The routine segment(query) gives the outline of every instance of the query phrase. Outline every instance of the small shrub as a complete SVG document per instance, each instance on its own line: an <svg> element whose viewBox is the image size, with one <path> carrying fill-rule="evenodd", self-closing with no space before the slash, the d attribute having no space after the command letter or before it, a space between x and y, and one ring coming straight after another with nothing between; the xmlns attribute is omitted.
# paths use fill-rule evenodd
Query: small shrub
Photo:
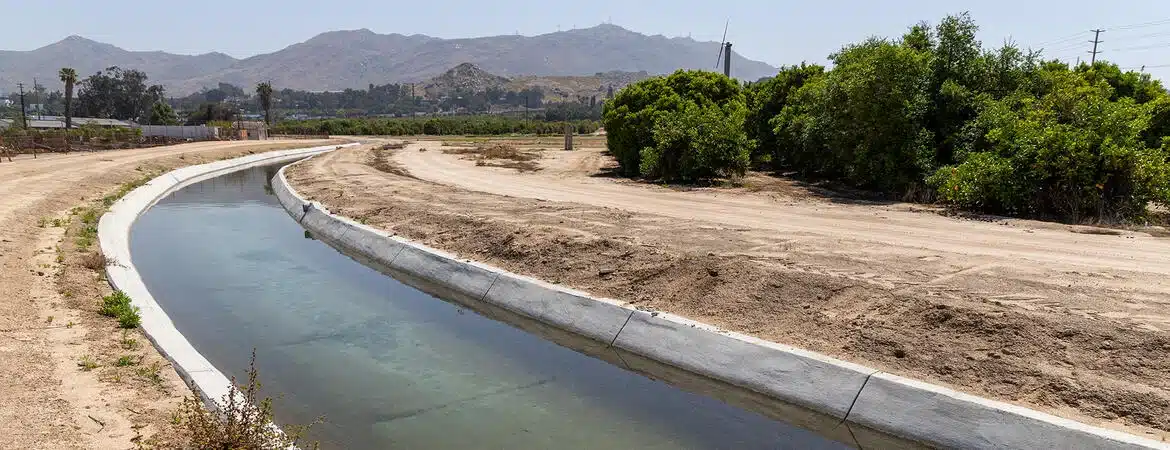
<svg viewBox="0 0 1170 450"><path fill-rule="evenodd" d="M135 357L131 355L125 355L118 358L114 365L117 367L123 367L132 366L138 364L139 360Z"/></svg>
<svg viewBox="0 0 1170 450"><path fill-rule="evenodd" d="M128 350L133 350L138 347L138 343L136 339L132 337L129 337L129 330L124 329L123 332L122 337L120 341L120 345L123 349Z"/></svg>
<svg viewBox="0 0 1170 450"><path fill-rule="evenodd" d="M299 442L312 425L322 422L320 418L310 424L302 426L284 426L283 433L276 427L273 418L273 406L270 398L259 398L260 384L256 367L254 349L248 374L247 385L238 386L239 392L228 393L221 401L222 408L217 411L209 411L196 396L184 398L178 416L174 418L174 422L181 424L187 433L187 448L212 449L285 449L295 446L314 449L319 448L316 443L303 446ZM234 376L231 381L236 384Z"/></svg>
<svg viewBox="0 0 1170 450"><path fill-rule="evenodd" d="M86 225L80 230L78 235L75 239L75 243L80 250L86 250L93 245L97 237L97 228L93 225Z"/></svg>
<svg viewBox="0 0 1170 450"><path fill-rule="evenodd" d="M95 361L91 356L86 355L81 358L78 362L79 368L83 371L90 371L100 366Z"/></svg>
<svg viewBox="0 0 1170 450"><path fill-rule="evenodd" d="M131 299L119 290L109 295L103 297L102 304L99 313L104 316L117 318L120 327L127 329L137 328L140 324L141 320L138 307L131 305Z"/></svg>
<svg viewBox="0 0 1170 450"><path fill-rule="evenodd" d="M149 365L138 367L135 371L137 375L155 384L161 384L163 380L161 374L161 364L158 362L154 362ZM198 447L202 449L206 447Z"/></svg>

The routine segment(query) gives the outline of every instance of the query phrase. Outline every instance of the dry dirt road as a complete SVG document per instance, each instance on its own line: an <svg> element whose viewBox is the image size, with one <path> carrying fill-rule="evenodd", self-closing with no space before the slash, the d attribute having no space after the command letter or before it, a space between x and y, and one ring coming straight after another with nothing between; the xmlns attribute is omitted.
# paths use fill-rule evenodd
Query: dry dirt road
<svg viewBox="0 0 1170 450"><path fill-rule="evenodd" d="M1163 440L1170 436L1170 262L1170 240L1132 232L1109 235L1082 234L1062 225L1013 220L982 222L913 211L914 205L852 205L808 195L720 188L680 190L611 179L599 173L610 161L597 149L573 152L547 151L539 162L545 169L534 173L477 165L465 155L445 154L439 142L420 142L399 150L380 150L375 146L343 150L315 159L290 171L290 181L300 190L338 212L456 254L646 308L657 309L969 392Z"/></svg>
<svg viewBox="0 0 1170 450"><path fill-rule="evenodd" d="M162 433L178 398L190 394L174 372L138 332L123 336L112 322L93 313L101 295L110 289L95 271L85 269L75 262L86 252L77 252L71 239L63 239L66 227L79 227L79 218L69 216L70 208L85 205L115 190L120 184L142 177L146 173L261 151L321 145L319 141L268 141L260 142L209 142L143 149L33 156L23 155L0 162L0 435L0 449L133 448L136 437ZM50 226L52 218L73 220L70 226ZM119 356L130 356L127 367L114 367ZM92 362L97 367L79 367L82 358Z"/></svg>

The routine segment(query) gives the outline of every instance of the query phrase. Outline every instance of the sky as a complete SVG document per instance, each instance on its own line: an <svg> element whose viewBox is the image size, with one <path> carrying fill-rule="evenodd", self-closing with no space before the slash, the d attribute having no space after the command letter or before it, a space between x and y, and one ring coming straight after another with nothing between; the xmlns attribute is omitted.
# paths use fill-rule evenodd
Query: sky
<svg viewBox="0 0 1170 450"><path fill-rule="evenodd" d="M1045 55L1075 61L1077 57L1088 58L1094 29L1101 29L1100 57L1138 71L1142 65L1156 77L1170 82L1170 0L1111 2L1079 0L949 0L821 1L757 0L594 0L586 2L507 0L435 0L406 2L377 0L206 0L174 6L173 2L126 0L42 0L9 2L3 9L6 17L23 19L6 21L0 29L0 50L31 50L75 34L131 50L161 50L174 53L195 54L218 51L240 58L275 51L329 30L368 28L379 33L423 34L446 38L510 34L533 35L610 23L646 34L720 41L725 21L730 21L729 39L739 54L777 66L803 62L824 63L828 55L845 44L874 36L898 37L909 26L921 21L935 23L945 15L969 11L981 28L979 37L987 47L998 46L1009 38L1023 47L1045 47Z"/></svg>

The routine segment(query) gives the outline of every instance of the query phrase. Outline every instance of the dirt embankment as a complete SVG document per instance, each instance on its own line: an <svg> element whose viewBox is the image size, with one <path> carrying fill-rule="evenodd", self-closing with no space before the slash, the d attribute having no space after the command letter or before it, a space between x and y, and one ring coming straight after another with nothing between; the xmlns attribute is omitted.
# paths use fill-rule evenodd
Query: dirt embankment
<svg viewBox="0 0 1170 450"><path fill-rule="evenodd" d="M333 152L289 171L290 180L298 190L336 211L413 240L503 268L647 308L663 310L749 334L1083 421L1165 440L1170 432L1170 338L1167 334L1166 258L1145 264L1160 248L1131 248L1132 232L1117 236L1085 235L1017 220L1007 225L972 222L913 212L896 205L842 205L826 200L799 199L785 194L719 190L678 191L638 186L600 176L584 176L604 164L600 152L545 154L543 172L520 174L514 170L480 167L451 155L418 149L435 145L425 142L376 158L368 147ZM377 170L369 164L378 158L393 165L394 171ZM498 195L462 188L468 183L484 191L508 191ZM1126 261L1125 269L1111 268L1115 259ZM557 202L524 197L577 199ZM995 241L995 230L1002 230L1005 242ZM956 235L932 240L939 232ZM424 180L441 177L445 185ZM1039 243L1020 238L1037 235Z"/></svg>
<svg viewBox="0 0 1170 450"><path fill-rule="evenodd" d="M0 430L4 431L2 448L39 449L101 448L131 448L137 443L163 442L172 437L170 423L177 401L190 391L139 330L120 331L116 320L97 314L99 298L111 292L104 278L104 263L97 253L96 222L105 197L132 182L173 168L269 150L322 145L311 141L269 141L265 142L211 142L145 149L33 156L24 155L0 163L0 362Z"/></svg>

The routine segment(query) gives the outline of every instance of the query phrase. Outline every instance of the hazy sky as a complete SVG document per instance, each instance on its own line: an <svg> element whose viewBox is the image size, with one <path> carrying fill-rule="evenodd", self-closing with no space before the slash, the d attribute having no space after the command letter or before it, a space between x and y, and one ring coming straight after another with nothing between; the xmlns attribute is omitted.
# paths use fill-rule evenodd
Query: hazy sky
<svg viewBox="0 0 1170 450"><path fill-rule="evenodd" d="M3 12L8 19L0 30L0 49L30 50L75 34L133 50L159 50L189 54L219 51L239 58L272 51L330 30L368 28L379 33L423 34L448 38L520 33L530 35L591 26L607 21L643 33L719 41L725 20L732 23L728 38L740 54L776 65L821 61L844 43L858 41L872 35L896 36L918 21L935 21L948 14L969 10L981 27L980 37L986 46L997 46L1009 37L1024 46L1046 44L1047 55L1073 60L1078 56L1088 57L1092 28L1104 28L1101 57L1127 67L1148 66L1146 70L1165 80L1170 80L1170 0L1097 1L1077 0L932 0L841 1L732 0L712 1L678 0L593 0L584 2L505 0L358 1L354 0L209 0L186 2L118 0L39 0L6 2Z"/></svg>

